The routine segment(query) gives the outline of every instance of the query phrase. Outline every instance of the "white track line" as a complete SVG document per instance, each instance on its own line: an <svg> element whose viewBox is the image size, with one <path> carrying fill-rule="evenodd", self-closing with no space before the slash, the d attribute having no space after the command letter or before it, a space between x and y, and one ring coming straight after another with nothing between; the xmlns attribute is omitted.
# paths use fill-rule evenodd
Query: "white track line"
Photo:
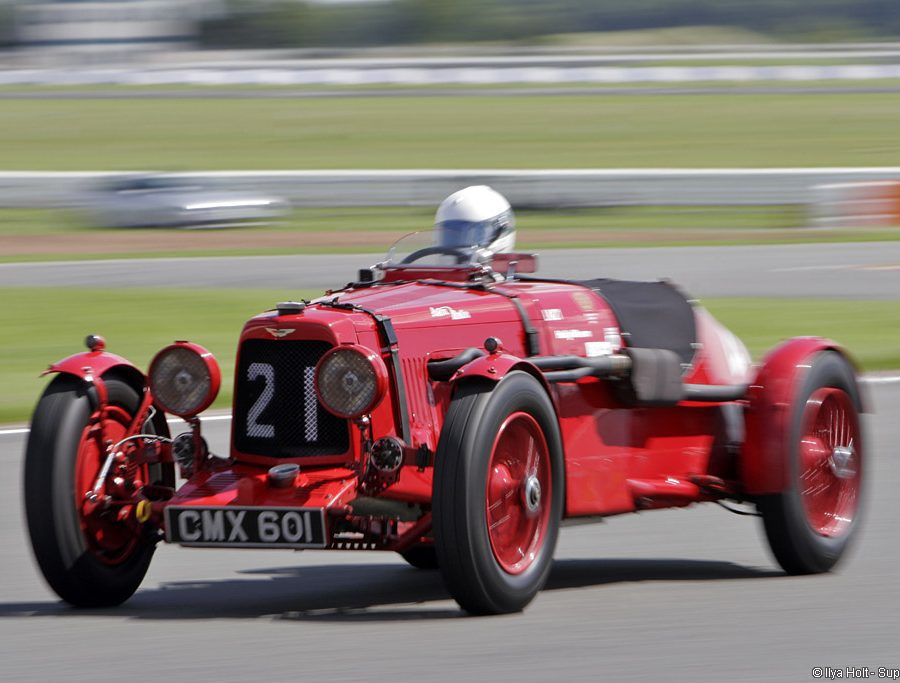
<svg viewBox="0 0 900 683"><path fill-rule="evenodd" d="M200 420L204 423L208 422L225 421L231 420L231 414L212 414L214 415L202 416ZM30 429L26 427L14 428L0 429L0 436L29 434ZM180 418L168 418L167 421L170 424L176 424L185 422Z"/></svg>
<svg viewBox="0 0 900 683"><path fill-rule="evenodd" d="M868 384L887 384L900 383L900 376L868 376L860 378L860 382Z"/></svg>
<svg viewBox="0 0 900 683"><path fill-rule="evenodd" d="M860 378L860 382L868 384L891 384L900 383L900 375L889 375L885 376L865 376ZM217 414L201 417L202 422L227 421L231 420L231 414ZM10 428L8 429L0 429L0 436L29 434L29 428ZM179 418L168 418L167 423L174 424L184 422Z"/></svg>

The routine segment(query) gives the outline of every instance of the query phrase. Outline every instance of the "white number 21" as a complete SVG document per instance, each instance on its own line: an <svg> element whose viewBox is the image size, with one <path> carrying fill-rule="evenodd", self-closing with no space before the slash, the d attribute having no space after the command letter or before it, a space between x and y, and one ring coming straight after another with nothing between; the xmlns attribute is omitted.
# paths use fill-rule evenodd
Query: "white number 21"
<svg viewBox="0 0 900 683"><path fill-rule="evenodd" d="M273 365L266 363L252 363L248 368L248 380L252 382L262 377L265 382L262 392L248 412L247 421L247 435L252 438L263 438L270 439L275 437L275 425L258 422L260 415L265 411L275 394L275 375ZM314 367L304 368L304 434L307 441L316 441L318 436L318 426L317 415L318 403L315 392L314 383Z"/></svg>

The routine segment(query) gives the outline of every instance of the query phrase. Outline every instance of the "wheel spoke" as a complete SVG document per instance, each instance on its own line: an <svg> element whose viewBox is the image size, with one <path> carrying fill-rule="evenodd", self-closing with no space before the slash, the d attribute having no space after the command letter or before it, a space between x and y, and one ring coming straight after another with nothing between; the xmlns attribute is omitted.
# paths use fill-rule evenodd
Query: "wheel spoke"
<svg viewBox="0 0 900 683"><path fill-rule="evenodd" d="M533 417L526 413L514 413L504 421L497 435L490 461L486 503L488 534L494 556L500 566L508 573L518 574L526 570L537 556L545 536L549 515L549 507L543 496L549 495L549 450L539 426Z"/></svg>
<svg viewBox="0 0 900 683"><path fill-rule="evenodd" d="M493 522L489 527L492 531L496 529L502 525L506 523L511 520L511 515L507 514Z"/></svg>
<svg viewBox="0 0 900 683"><path fill-rule="evenodd" d="M125 561L130 557L138 543L138 536L128 524L118 520L116 515L97 507L87 506L86 495L104 483L110 459L104 452L105 448L100 436L107 442L116 442L125 436L133 417L121 407L110 405L105 412L100 425L93 425L85 428L78 449L75 476L75 505L83 535L96 558L104 564L115 565ZM129 476L147 480L145 468L129 468Z"/></svg>
<svg viewBox="0 0 900 683"><path fill-rule="evenodd" d="M856 450L859 440L859 429L852 403L846 393L836 388L824 387L813 394L808 401L803 418L803 439L799 445L801 460L799 476L799 491L809 525L821 536L834 536L840 534L853 520L856 507L859 482L859 455Z"/></svg>
<svg viewBox="0 0 900 683"><path fill-rule="evenodd" d="M533 435L529 434L528 437L526 451L527 455L526 459L525 478L536 475L538 467L538 455L536 442Z"/></svg>

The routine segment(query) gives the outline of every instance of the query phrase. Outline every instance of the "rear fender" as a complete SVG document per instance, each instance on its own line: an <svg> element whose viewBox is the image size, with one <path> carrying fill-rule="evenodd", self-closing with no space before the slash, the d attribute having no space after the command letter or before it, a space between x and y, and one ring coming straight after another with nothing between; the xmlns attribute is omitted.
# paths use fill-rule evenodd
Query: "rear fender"
<svg viewBox="0 0 900 683"><path fill-rule="evenodd" d="M834 351L840 354L856 369L856 365L846 352L833 341L816 337L802 337L789 340L775 348L766 355L747 393L748 406L745 412L746 438L741 457L740 470L744 491L752 495L779 493L787 489L789 478L789 462L792 412L797 392L801 390L812 356L823 351Z"/></svg>

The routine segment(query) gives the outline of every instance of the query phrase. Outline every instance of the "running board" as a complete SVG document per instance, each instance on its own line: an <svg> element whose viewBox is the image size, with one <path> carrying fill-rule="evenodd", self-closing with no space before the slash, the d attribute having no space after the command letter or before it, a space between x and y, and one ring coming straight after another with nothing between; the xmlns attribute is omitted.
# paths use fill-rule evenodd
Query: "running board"
<svg viewBox="0 0 900 683"><path fill-rule="evenodd" d="M710 475L688 475L686 478L672 476L662 479L630 479L626 480L637 509L648 509L688 505L695 502L707 501L729 496L733 493L730 487L723 479Z"/></svg>
<svg viewBox="0 0 900 683"><path fill-rule="evenodd" d="M673 477L668 477L664 479L628 479L627 483L636 506L639 509L647 509L688 505L702 498L700 487L689 481Z"/></svg>

